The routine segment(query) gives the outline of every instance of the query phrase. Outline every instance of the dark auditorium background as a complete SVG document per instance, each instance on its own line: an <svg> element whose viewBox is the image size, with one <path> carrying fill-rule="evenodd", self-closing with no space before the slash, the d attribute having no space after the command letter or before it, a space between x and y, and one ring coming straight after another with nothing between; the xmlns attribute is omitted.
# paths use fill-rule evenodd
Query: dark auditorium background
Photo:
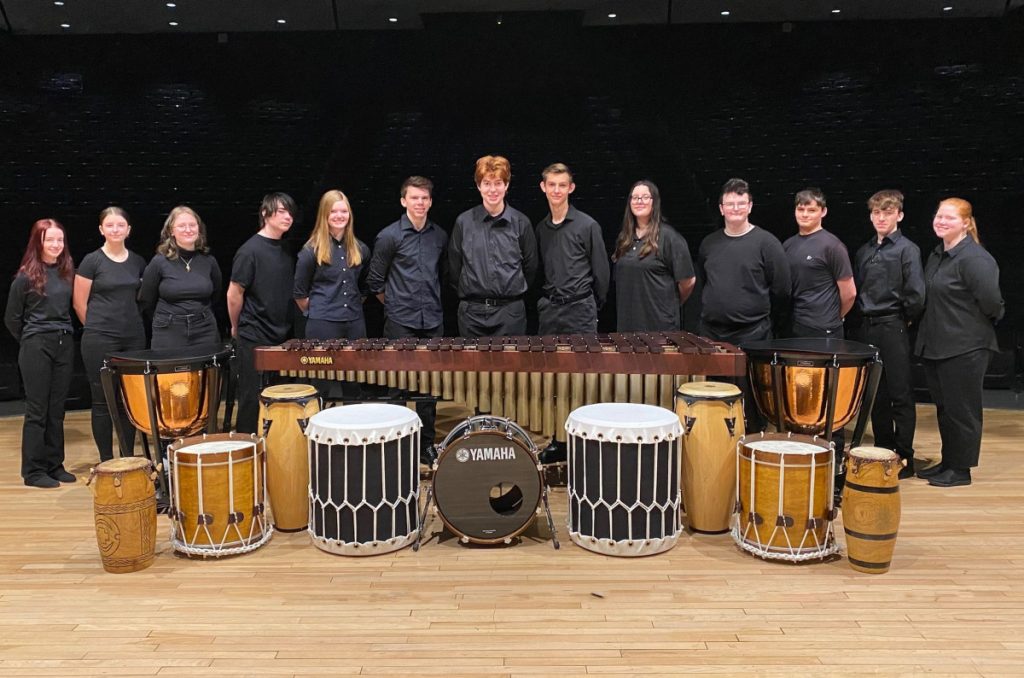
<svg viewBox="0 0 1024 678"><path fill-rule="evenodd" d="M573 167L577 185L574 203L600 220L609 249L617 234L632 181L650 177L662 190L664 211L695 252L703 236L722 225L717 210L718 189L727 178L740 176L752 184L755 206L751 220L783 239L796 232L791 196L806 186L821 186L830 201L825 225L853 251L873 234L864 201L877 189L898 188L906 194L904 230L926 253L937 244L930 222L938 199L955 195L972 201L983 242L999 263L1007 314L998 331L1003 352L990 369L989 385L1019 390L1024 244L1018 227L1024 202L1024 0L858 0L759 2L753 0L481 1L251 0L124 0L0 0L0 197L4 245L0 250L0 291L5 299L33 220L52 216L66 225L75 262L102 243L96 217L108 203L124 206L133 218L130 247L149 259L167 211L181 202L196 208L208 227L209 243L227 276L235 248L257 229L257 207L263 194L277 189L294 195L303 210L287 239L296 251L308 236L321 192L340 187L353 201L355 234L371 246L378 231L399 216L398 185L409 174L423 174L436 182L431 218L449 230L457 214L480 201L472 179L475 158L490 153L508 156L514 172L508 201L538 222L547 208L538 186L540 169L557 160ZM0 399L19 398L16 343L5 331L0 342ZM371 299L366 307L371 337L382 322L380 304ZM88 388L79 378L68 406L87 405ZM601 331L614 330L612 301L602 312ZM455 334L453 299L449 299L448 334ZM687 326L696 319L697 307L686 307Z"/></svg>

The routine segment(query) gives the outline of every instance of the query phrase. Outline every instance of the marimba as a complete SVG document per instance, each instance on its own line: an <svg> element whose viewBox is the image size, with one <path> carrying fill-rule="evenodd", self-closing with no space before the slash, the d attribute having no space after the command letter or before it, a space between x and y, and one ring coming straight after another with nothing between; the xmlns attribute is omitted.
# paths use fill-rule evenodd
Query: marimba
<svg viewBox="0 0 1024 678"><path fill-rule="evenodd" d="M590 403L625 402L653 404L672 409L676 388L694 375L741 376L746 370L745 354L732 344L714 341L686 332L639 333L495 337L472 339L446 337L426 339L292 340L280 346L256 348L254 357L257 370L277 372L290 377L348 381L382 385L462 403L472 409L513 419L529 430L564 442L563 423L571 410Z"/></svg>

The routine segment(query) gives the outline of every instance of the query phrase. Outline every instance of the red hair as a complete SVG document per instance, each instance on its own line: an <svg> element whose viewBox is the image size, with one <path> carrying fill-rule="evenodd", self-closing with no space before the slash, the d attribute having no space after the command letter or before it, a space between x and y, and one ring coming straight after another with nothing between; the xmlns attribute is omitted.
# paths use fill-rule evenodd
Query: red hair
<svg viewBox="0 0 1024 678"><path fill-rule="evenodd" d="M41 296L45 296L45 287L47 274L46 265L43 260L43 243L47 230L51 228L58 228L64 236L64 249L58 257L56 264L59 276L70 283L74 274L73 262L69 253L66 230L59 222L53 219L40 219L35 222L31 228L28 244L17 273L23 273L29 280L30 288Z"/></svg>

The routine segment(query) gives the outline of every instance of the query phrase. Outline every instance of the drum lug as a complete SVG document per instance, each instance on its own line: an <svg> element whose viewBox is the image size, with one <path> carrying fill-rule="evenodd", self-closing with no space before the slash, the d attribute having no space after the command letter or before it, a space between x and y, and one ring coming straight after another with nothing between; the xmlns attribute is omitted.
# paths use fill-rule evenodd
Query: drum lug
<svg viewBox="0 0 1024 678"><path fill-rule="evenodd" d="M245 516L243 512L229 512L227 519L228 524L239 524L245 521Z"/></svg>
<svg viewBox="0 0 1024 678"><path fill-rule="evenodd" d="M270 418L263 421L263 437L268 437L270 429L273 422Z"/></svg>
<svg viewBox="0 0 1024 678"><path fill-rule="evenodd" d="M253 508L253 515L255 516L259 515L263 515L265 508L263 504L256 504Z"/></svg>
<svg viewBox="0 0 1024 678"><path fill-rule="evenodd" d="M838 517L839 509L835 507L826 512L830 520L834 520Z"/></svg>
<svg viewBox="0 0 1024 678"><path fill-rule="evenodd" d="M824 525L824 520L817 518L812 517L808 519L806 525L806 529L811 531L815 530Z"/></svg>
<svg viewBox="0 0 1024 678"><path fill-rule="evenodd" d="M696 422L696 417L684 416L684 432L683 430L684 435L689 435L692 428Z"/></svg>
<svg viewBox="0 0 1024 678"><path fill-rule="evenodd" d="M750 512L748 515L748 521L756 525L762 525L764 521L762 517L758 513L754 512Z"/></svg>
<svg viewBox="0 0 1024 678"><path fill-rule="evenodd" d="M794 521L791 516L783 515L777 516L776 526L789 528L794 525Z"/></svg>
<svg viewBox="0 0 1024 678"><path fill-rule="evenodd" d="M213 525L213 516L210 514L199 514L197 517L197 525Z"/></svg>
<svg viewBox="0 0 1024 678"><path fill-rule="evenodd" d="M305 431L309 421L309 418L301 418L296 421L299 425L302 432L305 433Z"/></svg>
<svg viewBox="0 0 1024 678"><path fill-rule="evenodd" d="M730 437L735 436L736 417L729 417L724 418L725 426L726 424Z"/></svg>

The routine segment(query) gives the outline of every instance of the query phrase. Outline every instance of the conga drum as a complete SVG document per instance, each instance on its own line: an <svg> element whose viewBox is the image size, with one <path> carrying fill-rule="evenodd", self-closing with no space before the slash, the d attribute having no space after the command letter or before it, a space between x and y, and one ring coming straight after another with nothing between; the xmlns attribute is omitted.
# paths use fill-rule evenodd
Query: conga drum
<svg viewBox="0 0 1024 678"><path fill-rule="evenodd" d="M263 439L250 434L228 433L192 437L178 440L168 447L169 472L171 496L172 544L175 550L188 555L215 557L247 553L267 543L272 535L272 526L266 513L266 457Z"/></svg>
<svg viewBox="0 0 1024 678"><path fill-rule="evenodd" d="M733 529L733 537L739 547L762 558L786 560L795 562L823 558L838 551L833 529L834 509L834 473L833 444L807 435L772 433L761 433L742 437L737 446L737 472L736 476L737 516Z"/></svg>
<svg viewBox="0 0 1024 678"><path fill-rule="evenodd" d="M537 458L537 450L528 433L513 421L500 417L481 415L467 419L453 429L441 444L433 478L433 490L439 514L446 527L463 541L482 544L508 543L533 523L543 494L542 467Z"/></svg>
<svg viewBox="0 0 1024 678"><path fill-rule="evenodd" d="M103 566L107 572L116 573L134 572L150 567L155 557L156 521L155 473L151 461L140 457L123 457L105 461L91 470L88 484L93 492L96 534Z"/></svg>
<svg viewBox="0 0 1024 678"><path fill-rule="evenodd" d="M306 439L304 431L309 419L321 409L317 389L311 385L295 384L280 384L263 389L260 399L260 420L267 451L267 486L275 529L285 532L296 532L307 529L309 512L309 470Z"/></svg>
<svg viewBox="0 0 1024 678"><path fill-rule="evenodd" d="M572 541L583 548L603 554L621 556L639 556L655 554L673 548L681 534L679 468L681 427L679 417L670 410L650 405L619 403L586 405L572 411L565 424L568 440L568 528Z"/></svg>
<svg viewBox="0 0 1024 678"><path fill-rule="evenodd" d="M683 428L682 447L682 494L689 527L695 531L717 533L729 531L735 502L736 445L744 432L744 416L742 394L738 387L731 384L705 381L686 383L678 388L676 396L676 410Z"/></svg>
<svg viewBox="0 0 1024 678"><path fill-rule="evenodd" d="M889 570L901 516L901 505L898 474L902 465L897 453L887 449L874 447L858 447L850 450L846 483L843 492L843 504L842 513L849 563L854 570L875 574L885 573Z"/></svg>
<svg viewBox="0 0 1024 678"><path fill-rule="evenodd" d="M372 403L329 408L314 415L306 428L309 455L311 512L308 530L315 546L330 553L357 556L380 554L398 550L413 543L419 531L419 434L422 424L415 412L403 406Z"/></svg>

